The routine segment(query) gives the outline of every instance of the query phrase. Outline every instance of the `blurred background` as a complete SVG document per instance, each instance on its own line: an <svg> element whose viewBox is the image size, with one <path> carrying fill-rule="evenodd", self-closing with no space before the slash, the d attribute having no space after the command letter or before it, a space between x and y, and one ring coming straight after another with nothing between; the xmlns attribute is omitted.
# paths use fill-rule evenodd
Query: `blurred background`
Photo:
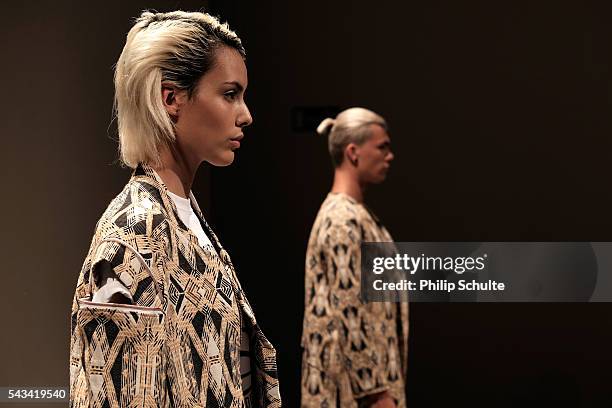
<svg viewBox="0 0 612 408"><path fill-rule="evenodd" d="M299 407L304 255L311 224L331 184L333 172L324 138L301 128L291 118L298 108L365 106L383 115L389 123L395 158L387 182L368 191L366 200L398 241L612 241L611 136L611 33L608 3L551 1L506 3L444 0L420 3L385 1L240 2L231 0L187 1L99 1L18 2L3 4L2 45L2 159L3 191L2 277L3 281L0 386L68 386L69 314L76 280L98 218L131 175L117 163L116 124L112 121L113 69L133 20L142 10L206 10L229 22L246 45L249 82L246 99L254 118L233 166L222 168L201 167L193 189L211 224L230 253L263 330L277 349L282 396L286 407ZM407 391L409 407L474 406L507 407L525 406L612 407L609 367L612 362L612 304L411 304L411 335Z"/></svg>

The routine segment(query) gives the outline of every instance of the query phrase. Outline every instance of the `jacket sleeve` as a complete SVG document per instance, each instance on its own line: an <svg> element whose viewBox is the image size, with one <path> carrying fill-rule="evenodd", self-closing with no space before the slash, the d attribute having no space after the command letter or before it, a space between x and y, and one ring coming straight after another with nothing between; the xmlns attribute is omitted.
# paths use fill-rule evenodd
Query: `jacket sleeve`
<svg viewBox="0 0 612 408"><path fill-rule="evenodd" d="M90 407L90 385L84 366L85 341L83 331L83 322L79 322L79 306L78 299L88 298L90 293L89 280L90 269L94 270L94 278L104 272L121 279L122 284L127 286L130 294L138 305L160 307L160 302L156 297L152 280L130 251L126 251L124 246L115 242L104 242L100 244L95 238L90 247L89 252L84 262L77 281L76 289L72 304L71 317L70 350L70 408ZM148 258L148 254L140 255ZM100 279L94 279L95 283Z"/></svg>
<svg viewBox="0 0 612 408"><path fill-rule="evenodd" d="M69 406L72 408L89 407L89 401L88 384L83 367L83 345L82 340L76 327L77 321L76 322L77 316L76 310L73 310L71 316L70 358L70 402Z"/></svg>
<svg viewBox="0 0 612 408"><path fill-rule="evenodd" d="M357 220L348 220L330 220L326 227L319 232L315 242L310 247L307 262L307 280L306 313L319 331L322 344L327 337L331 343L335 343L340 355L338 362L340 375L347 375L354 398L357 399L389 389L385 375L387 361L386 348L386 338L384 331L385 305L381 303L363 303L360 296L361 282L360 272L362 231Z"/></svg>

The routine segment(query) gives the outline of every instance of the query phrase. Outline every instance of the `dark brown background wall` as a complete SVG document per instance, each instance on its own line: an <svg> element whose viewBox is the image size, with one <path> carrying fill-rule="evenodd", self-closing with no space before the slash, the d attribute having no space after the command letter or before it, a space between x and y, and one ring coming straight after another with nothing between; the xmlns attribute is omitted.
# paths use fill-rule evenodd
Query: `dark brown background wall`
<svg viewBox="0 0 612 408"><path fill-rule="evenodd" d="M298 105L366 106L388 118L396 157L388 182L371 190L366 198L398 241L443 240L612 240L612 190L608 186L610 167L610 31L605 17L611 11L596 3L534 2L514 3L436 1L418 5L393 2L246 2L211 0L208 5L238 32L247 48L250 85L246 97L255 119L233 167L202 170L195 191L238 268L238 272L265 332L278 349L282 392L287 407L298 406L304 251L311 223L332 180L325 140L310 133L291 131L290 109ZM68 381L68 316L75 280L97 218L130 174L117 166L111 119L113 67L133 18L144 8L195 10L207 4L200 2L108 2L94 5L72 2L4 6L1 33L4 119L0 126L4 138L1 168L5 185L2 206L5 233L2 237L4 326L0 338L0 385L66 385ZM411 407L457 406L611 406L609 379L612 308L607 304L412 304L408 394Z"/></svg>
<svg viewBox="0 0 612 408"><path fill-rule="evenodd" d="M1 305L4 317L0 332L0 386L68 386L69 314L77 276L90 243L96 222L110 201L122 188L131 173L117 164L116 130L111 122L113 97L112 68L120 53L133 18L146 8L169 10L175 6L195 10L207 5L201 1L179 1L169 7L166 1L103 2L87 3L73 1L53 2L13 2L2 6L3 23L0 28L2 59L0 67L4 97L0 103L3 119L0 123L2 139L2 158L0 165L3 183L2 204L2 285ZM204 170L194 191L208 201L208 187ZM17 404L22 408L29 404Z"/></svg>

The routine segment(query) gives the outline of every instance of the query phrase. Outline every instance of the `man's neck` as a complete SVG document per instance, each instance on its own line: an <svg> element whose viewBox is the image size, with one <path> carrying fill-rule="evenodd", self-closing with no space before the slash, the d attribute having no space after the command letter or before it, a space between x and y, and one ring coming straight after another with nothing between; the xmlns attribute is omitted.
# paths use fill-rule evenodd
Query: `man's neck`
<svg viewBox="0 0 612 408"><path fill-rule="evenodd" d="M342 193L351 197L361 204L363 202L365 189L358 181L357 176L349 170L341 168L336 168L334 176L334 179L331 191L333 193Z"/></svg>

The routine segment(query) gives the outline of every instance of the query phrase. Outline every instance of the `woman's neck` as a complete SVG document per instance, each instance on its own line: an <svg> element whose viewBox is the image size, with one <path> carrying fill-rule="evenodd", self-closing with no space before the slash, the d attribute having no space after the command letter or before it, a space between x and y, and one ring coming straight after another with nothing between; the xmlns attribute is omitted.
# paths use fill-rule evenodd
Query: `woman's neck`
<svg viewBox="0 0 612 408"><path fill-rule="evenodd" d="M190 166L181 154L176 149L165 147L160 150L160 156L161 166L153 166L153 168L166 186L170 192L187 199L191 190L196 171L198 166Z"/></svg>
<svg viewBox="0 0 612 408"><path fill-rule="evenodd" d="M336 168L334 175L334 179L331 191L333 193L344 193L355 199L357 202L362 203L364 198L365 186L361 185L358 180L356 174L347 169L341 168Z"/></svg>

